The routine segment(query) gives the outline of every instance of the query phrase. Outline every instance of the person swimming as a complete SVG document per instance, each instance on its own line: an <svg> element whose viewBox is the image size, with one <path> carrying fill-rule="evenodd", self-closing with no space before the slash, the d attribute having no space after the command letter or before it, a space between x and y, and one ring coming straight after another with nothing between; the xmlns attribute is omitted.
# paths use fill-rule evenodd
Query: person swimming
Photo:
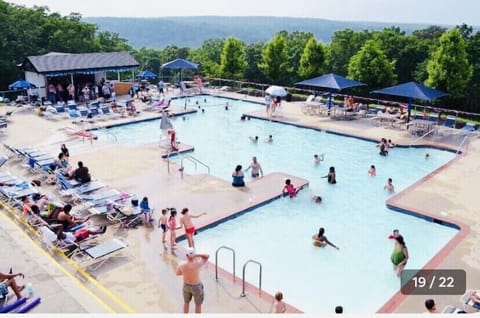
<svg viewBox="0 0 480 318"><path fill-rule="evenodd" d="M371 176L376 176L376 169L375 165L371 165L370 169L368 170L368 174Z"/></svg>

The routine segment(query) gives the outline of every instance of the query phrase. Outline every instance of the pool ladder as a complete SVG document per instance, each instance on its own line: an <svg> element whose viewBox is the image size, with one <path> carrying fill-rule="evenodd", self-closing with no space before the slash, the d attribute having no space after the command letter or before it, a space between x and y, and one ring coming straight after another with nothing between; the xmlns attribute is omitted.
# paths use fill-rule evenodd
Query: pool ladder
<svg viewBox="0 0 480 318"><path fill-rule="evenodd" d="M242 290L241 297L245 297L246 296L245 291L245 274L247 265L251 263L257 264L259 267L259 293L261 293L262 279L262 265L260 262L250 259L245 262L242 268ZM235 251L234 249L227 246L221 246L216 250L215 257L215 276L217 283L218 281L218 254L220 250L224 249L228 250L232 252L233 262L233 281L235 282L236 277L235 272Z"/></svg>

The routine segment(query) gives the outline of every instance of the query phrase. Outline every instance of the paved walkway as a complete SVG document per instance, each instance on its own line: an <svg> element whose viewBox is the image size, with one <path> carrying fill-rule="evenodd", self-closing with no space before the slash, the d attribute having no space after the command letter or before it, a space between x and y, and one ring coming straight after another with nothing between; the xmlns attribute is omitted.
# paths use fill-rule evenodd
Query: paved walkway
<svg viewBox="0 0 480 318"><path fill-rule="evenodd" d="M6 132L1 136L2 142L15 146L38 145L55 155L61 143L66 142L72 155L71 162L84 161L96 178L122 191L147 195L154 207L190 207L193 211L208 211L207 216L195 220L199 228L230 214L278 195L277 185L287 176L280 173L269 174L264 178L249 183L247 188L242 191L232 188L229 182L205 174L185 175L183 180L174 165L170 166L170 173L166 161L160 157L164 152L157 143L139 148L106 141L94 142L66 135L64 127L71 125L69 120L47 121L27 112L14 114ZM78 273L79 269L59 259L66 272L60 275L64 281L70 280L75 287L58 285L69 293L57 292L59 299L79 303L71 306L71 312L127 312L131 311L148 313L159 312L173 313L181 311L181 281L174 273L176 266L183 257L180 251L177 256L162 246L160 230L145 227L129 230L111 226L105 235L123 237L130 244L120 256L109 261L97 271L88 271L89 276L80 269L80 277L84 280L91 275L94 279L86 281L87 289L101 295L99 300L88 293L72 279L68 273ZM479 205L480 198L475 192L479 185L480 143L478 137L470 137L467 151L452 163L392 198L390 203L443 219L448 218L463 225L464 231L432 261L437 268L464 268L467 272L467 287L476 288L480 268L478 235L480 230L475 208ZM458 147L463 137L442 131L437 135L421 141L414 141L405 130L373 126L370 119L343 121L304 115L298 103L284 103L281 113L271 119L376 140L384 136L401 145L424 144ZM253 288L248 290L247 297L240 297L241 287L238 279L234 284L231 276L224 273L217 283L214 277L214 265L209 264L203 274L207 295L203 311L210 313L265 313L271 310L272 297L263 293L260 298ZM382 310L390 312L423 312L424 296L403 297L397 294ZM35 272L39 267L31 263L28 256L21 257L9 253L1 256L11 264L27 273ZM3 168L29 180L33 177L22 167L9 161ZM458 305L458 296L435 296L439 309L448 304ZM52 289L40 280L36 281L31 277L37 292L50 295ZM63 308L43 304L38 307L38 312L65 312ZM24 255L40 252L29 240L25 238ZM18 227L7 228L9 235L20 237ZM257 111L248 115L265 118L265 111ZM159 115L143 112L136 120ZM46 268L54 268L48 257L44 255ZM4 213L0 227L8 226ZM255 202L251 202L251 191L256 193ZM53 192L53 188L44 186L45 192ZM294 179L294 183L304 183L308 181ZM244 98L233 93L227 96ZM249 96L249 100L263 101ZM11 240L14 246L22 244ZM118 121L128 121L130 117ZM182 109L171 109L178 112Z"/></svg>

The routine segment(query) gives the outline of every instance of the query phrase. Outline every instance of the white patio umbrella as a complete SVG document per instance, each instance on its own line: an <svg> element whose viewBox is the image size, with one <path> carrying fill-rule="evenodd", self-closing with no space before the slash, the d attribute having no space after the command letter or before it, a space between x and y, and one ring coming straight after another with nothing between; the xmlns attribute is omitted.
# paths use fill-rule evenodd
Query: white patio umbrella
<svg viewBox="0 0 480 318"><path fill-rule="evenodd" d="M287 94L287 90L286 92L285 88L278 86L271 86L267 88L265 92L272 96L283 97L285 97Z"/></svg>

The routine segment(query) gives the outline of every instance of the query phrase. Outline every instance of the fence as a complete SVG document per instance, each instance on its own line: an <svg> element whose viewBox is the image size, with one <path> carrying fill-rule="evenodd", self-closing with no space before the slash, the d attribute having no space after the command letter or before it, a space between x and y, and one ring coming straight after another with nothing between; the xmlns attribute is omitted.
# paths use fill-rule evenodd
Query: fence
<svg viewBox="0 0 480 318"><path fill-rule="evenodd" d="M462 126L469 121L480 123L480 113L466 112L440 107L416 104L412 104L412 114L419 113L426 117L431 113L437 113L440 120L445 120L447 116L453 116L456 118L457 128ZM265 96L265 90L270 86L275 84L258 83L219 78L206 78L210 86L215 87L229 87L234 92L251 96L261 97ZM355 102L364 104L370 107L394 107L406 106L406 102L401 102L397 100L391 100L376 98L361 96L353 96ZM291 95L291 101L305 101L308 95L326 95L330 93L327 89L306 89L295 87L284 87ZM336 103L343 103L345 96L350 96L351 94L332 93L332 97Z"/></svg>

